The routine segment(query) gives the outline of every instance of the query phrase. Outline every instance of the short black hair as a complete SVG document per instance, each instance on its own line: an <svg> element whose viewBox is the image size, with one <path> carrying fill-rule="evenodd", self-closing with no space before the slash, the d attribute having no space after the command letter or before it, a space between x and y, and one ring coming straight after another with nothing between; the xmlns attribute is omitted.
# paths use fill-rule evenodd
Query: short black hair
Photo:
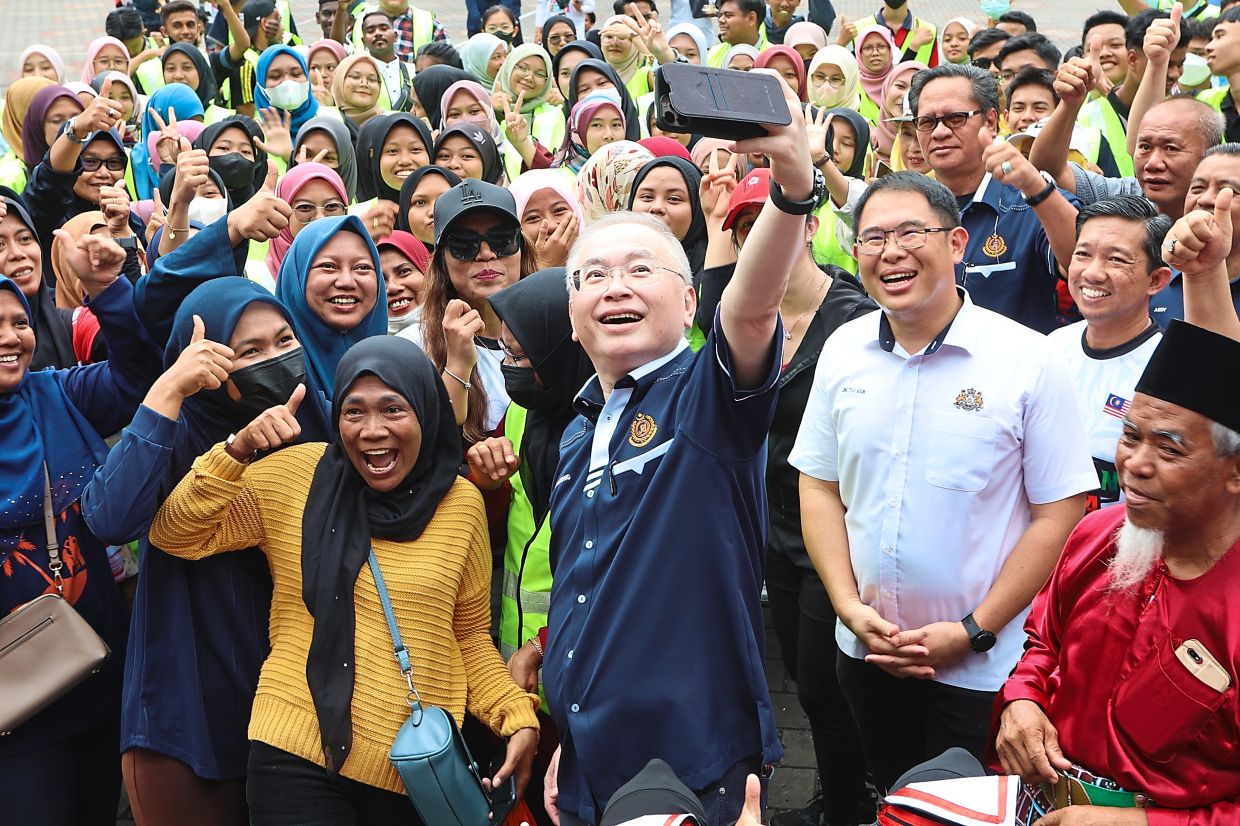
<svg viewBox="0 0 1240 826"><path fill-rule="evenodd" d="M1189 40L1200 39L1211 40L1214 25L1217 21L1214 19L1195 19L1181 20L1181 28L1188 33Z"/></svg>
<svg viewBox="0 0 1240 826"><path fill-rule="evenodd" d="M765 0L719 0L717 4L720 9L727 2L733 2L737 4L738 8L742 15L746 15L750 13L754 13L759 24L764 23L767 7Z"/></svg>
<svg viewBox="0 0 1240 826"><path fill-rule="evenodd" d="M629 3L642 2L648 3L652 11L657 13L659 10L655 0L614 0L613 5L613 13L616 15L627 15L626 7Z"/></svg>
<svg viewBox="0 0 1240 826"><path fill-rule="evenodd" d="M1122 13L1112 10L1100 10L1088 17L1085 22L1082 31L1082 44L1087 44L1089 32L1094 28L1104 25L1117 25L1126 31L1128 16Z"/></svg>
<svg viewBox="0 0 1240 826"><path fill-rule="evenodd" d="M857 201L854 211L854 226L860 231L864 210L873 195L886 190L901 192L916 193L922 195L943 226L952 228L960 226L959 208L955 195L943 184L921 173L903 171L889 174L874 180Z"/></svg>
<svg viewBox="0 0 1240 826"><path fill-rule="evenodd" d="M415 60L424 56L438 63L450 66L457 69L463 69L463 64L458 51L450 43L439 41L433 41L420 47L415 54Z"/></svg>
<svg viewBox="0 0 1240 826"><path fill-rule="evenodd" d="M492 15L498 13L504 13L515 26L519 26L519 20L512 10L501 3L497 3L486 8L481 17L483 22Z"/></svg>
<svg viewBox="0 0 1240 826"><path fill-rule="evenodd" d="M1026 27L1026 33L1037 32L1037 26L1034 18L1025 12L1013 10L1002 15L997 19L996 23L1014 23Z"/></svg>
<svg viewBox="0 0 1240 826"><path fill-rule="evenodd" d="M174 14L189 12L193 13L201 19L200 11L196 5L188 0L169 0L169 2L165 3L160 10L160 17L162 21L166 22L169 17Z"/></svg>
<svg viewBox="0 0 1240 826"><path fill-rule="evenodd" d="M1035 32L1029 32L1010 38L1002 47L995 61L1000 67L1008 56L1019 51L1033 51L1052 69L1058 66L1061 58L1061 52L1045 35Z"/></svg>
<svg viewBox="0 0 1240 826"><path fill-rule="evenodd" d="M382 16L389 21L389 25L393 22L391 16L385 12L376 8L365 13L361 18L363 27L364 30L366 18L367 19L374 16Z"/></svg>
<svg viewBox="0 0 1240 826"><path fill-rule="evenodd" d="M1142 246L1147 258L1148 273L1166 265L1162 257L1162 245L1173 223L1170 217L1160 213L1154 204L1142 196L1118 195L1099 200L1082 207L1076 216L1076 232L1078 239L1085 223L1091 219L1101 217L1115 217L1140 222L1145 230L1145 237Z"/></svg>
<svg viewBox="0 0 1240 826"><path fill-rule="evenodd" d="M975 52L988 47L996 43L1002 42L1010 39L1011 35L1007 32L997 28L988 28L980 30L974 34L970 40L967 50L968 55L972 59Z"/></svg>
<svg viewBox="0 0 1240 826"><path fill-rule="evenodd" d="M918 114L920 96L924 87L934 80L945 78L962 78L970 81L971 95L984 115L991 111L999 110L999 93L997 80L987 71L971 65L944 63L932 69L916 72L913 76L908 94L910 109L915 116Z"/></svg>
<svg viewBox="0 0 1240 826"><path fill-rule="evenodd" d="M1129 18L1125 31L1126 49L1143 52L1143 44L1146 33L1151 24L1158 19L1168 19L1171 14L1153 9L1146 9ZM1175 49L1186 47L1189 41L1188 31L1181 27L1180 38Z"/></svg>
<svg viewBox="0 0 1240 826"><path fill-rule="evenodd" d="M140 12L131 6L123 6L108 13L105 19L105 33L122 41L130 40L143 35L145 30Z"/></svg>
<svg viewBox="0 0 1240 826"><path fill-rule="evenodd" d="M1235 8L1234 5L1235 0L1233 0L1233 5L1229 8L1225 1L1223 5L1224 10L1220 14L1212 23L1235 23L1240 22L1240 8Z"/></svg>
<svg viewBox="0 0 1240 826"><path fill-rule="evenodd" d="M1054 102L1058 104L1059 98L1054 89L1055 71L1043 69L1034 66L1025 66L1013 76L1006 86L1005 95L1009 107L1013 96L1020 88L1027 86L1038 86L1049 91Z"/></svg>

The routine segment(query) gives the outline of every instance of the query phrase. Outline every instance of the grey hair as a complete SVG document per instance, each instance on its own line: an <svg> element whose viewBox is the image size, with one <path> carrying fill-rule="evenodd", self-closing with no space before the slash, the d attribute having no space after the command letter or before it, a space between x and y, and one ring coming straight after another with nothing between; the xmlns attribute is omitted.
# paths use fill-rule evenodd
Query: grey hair
<svg viewBox="0 0 1240 826"><path fill-rule="evenodd" d="M1240 433L1218 422L1210 421L1210 431L1216 455L1225 459L1230 459L1240 455Z"/></svg>
<svg viewBox="0 0 1240 826"><path fill-rule="evenodd" d="M957 64L945 63L935 68L917 72L913 75L908 94L908 100L911 111L915 116L919 115L919 101L924 87L934 80L945 78L967 80L970 85L971 97L982 111L984 118L990 111L999 109L999 92L998 81L987 71L970 64Z"/></svg>
<svg viewBox="0 0 1240 826"><path fill-rule="evenodd" d="M691 265L681 243L670 230L666 224L651 214L628 211L620 211L607 214L587 226L579 235L570 249L566 263L566 286L571 296L574 291L573 276L594 236L601 232L624 226L638 225L649 229L661 238L671 261L671 268L681 275L685 286L693 286L693 275Z"/></svg>

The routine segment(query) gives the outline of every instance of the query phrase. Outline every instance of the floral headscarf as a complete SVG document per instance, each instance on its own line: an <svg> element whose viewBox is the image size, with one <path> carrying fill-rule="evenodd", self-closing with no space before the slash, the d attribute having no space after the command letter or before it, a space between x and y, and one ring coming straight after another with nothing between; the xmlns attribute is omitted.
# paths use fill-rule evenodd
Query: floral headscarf
<svg viewBox="0 0 1240 826"><path fill-rule="evenodd" d="M577 196L583 210L586 225L609 213L623 210L627 208L633 183L642 167L655 158L648 150L634 142L625 140L609 144L601 148L585 162L577 177Z"/></svg>

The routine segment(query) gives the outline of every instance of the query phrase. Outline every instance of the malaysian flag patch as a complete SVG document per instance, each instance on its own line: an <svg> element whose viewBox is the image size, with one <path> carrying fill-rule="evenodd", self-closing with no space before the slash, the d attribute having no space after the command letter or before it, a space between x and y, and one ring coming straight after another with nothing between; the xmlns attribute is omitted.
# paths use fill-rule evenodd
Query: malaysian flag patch
<svg viewBox="0 0 1240 826"><path fill-rule="evenodd" d="M1132 402L1115 394L1110 394L1106 400L1103 411L1109 415L1122 419L1124 418L1131 408Z"/></svg>

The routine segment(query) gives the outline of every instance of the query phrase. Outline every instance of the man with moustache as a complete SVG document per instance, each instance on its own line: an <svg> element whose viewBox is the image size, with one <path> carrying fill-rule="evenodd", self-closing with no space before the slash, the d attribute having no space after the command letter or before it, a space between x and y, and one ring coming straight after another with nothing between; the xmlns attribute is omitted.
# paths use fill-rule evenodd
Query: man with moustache
<svg viewBox="0 0 1240 826"><path fill-rule="evenodd" d="M1211 211L1194 210L1172 228L1163 247L1166 258L1189 279L1188 318L1205 326L1173 321L1139 381L1115 455L1125 504L1088 515L1073 532L1047 586L1037 595L1027 628L1026 652L999 694L995 752L1005 772L1023 777L1016 823L1045 825L1104 824L1110 826L1219 825L1240 821L1240 707L1236 676L1240 669L1240 630L1230 606L1240 578L1240 410L1235 393L1240 380L1240 323L1229 300L1225 257L1231 246L1230 189L1224 189Z"/></svg>

